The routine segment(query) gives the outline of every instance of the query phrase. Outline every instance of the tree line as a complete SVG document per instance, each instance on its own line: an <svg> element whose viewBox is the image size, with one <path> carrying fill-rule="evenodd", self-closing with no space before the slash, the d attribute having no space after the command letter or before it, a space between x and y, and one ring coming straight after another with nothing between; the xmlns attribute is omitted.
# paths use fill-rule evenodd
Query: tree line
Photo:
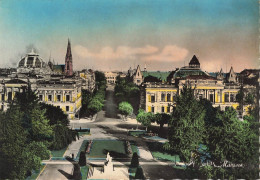
<svg viewBox="0 0 260 180"><path fill-rule="evenodd" d="M82 90L82 101L81 116L92 116L98 112L101 111L104 105L105 94L106 88L106 79L104 73L97 71L95 73L95 89L93 93L88 91L89 90Z"/></svg>
<svg viewBox="0 0 260 180"><path fill-rule="evenodd" d="M119 103L124 102L121 106L122 108L121 108L123 111L120 110L122 114L127 115L129 115L133 112L136 114L139 108L140 96L140 91L139 87L132 82L130 78L122 78L119 76L116 77L116 82L114 90L114 94L116 99L117 104L121 104ZM123 110L123 109L127 109L129 106L130 104L133 110L132 111L132 112L130 110L129 113L125 114L127 111ZM122 106L123 104L123 107Z"/></svg>
<svg viewBox="0 0 260 180"><path fill-rule="evenodd" d="M69 122L67 117L60 108L55 107L51 105L40 103L35 92L31 90L29 83L28 86L23 88L22 93L17 93L6 112L0 112L0 155L0 179L23 179L31 174L32 170L40 169L41 160L50 158L50 150L62 149L72 142L74 140L76 140L77 132L74 131L68 128Z"/></svg>
<svg viewBox="0 0 260 180"><path fill-rule="evenodd" d="M214 108L210 102L207 99L197 100L192 89L189 87L185 86L180 95L176 96L176 106L174 106L169 123L169 131L168 136L169 142L165 146L166 149L170 149L172 153L178 154L184 163L193 162L193 166L187 169L186 172L197 176L197 178L227 178L232 179L243 178L250 179L258 177L258 163L257 159L258 155L257 151L259 146L258 143L258 132L259 124L256 124L257 120L256 109L250 111L248 115L244 116L244 121L239 120L236 110L232 107L228 107L223 111L218 108ZM206 162L210 162L211 164L202 165L202 158ZM224 163L232 164L231 167L225 167ZM204 151L201 151L201 146L205 147ZM243 167L234 167L242 164Z"/></svg>

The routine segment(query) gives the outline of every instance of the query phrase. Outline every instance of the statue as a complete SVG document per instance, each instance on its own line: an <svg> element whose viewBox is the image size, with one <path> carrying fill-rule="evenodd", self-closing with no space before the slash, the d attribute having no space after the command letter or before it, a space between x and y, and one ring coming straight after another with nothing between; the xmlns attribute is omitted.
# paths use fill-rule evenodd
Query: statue
<svg viewBox="0 0 260 180"><path fill-rule="evenodd" d="M110 152L107 153L106 162L104 164L104 173L107 172L115 171L114 170L112 160L112 158L109 153Z"/></svg>
<svg viewBox="0 0 260 180"><path fill-rule="evenodd" d="M108 151L106 159L107 162L112 162L112 158L109 153Z"/></svg>

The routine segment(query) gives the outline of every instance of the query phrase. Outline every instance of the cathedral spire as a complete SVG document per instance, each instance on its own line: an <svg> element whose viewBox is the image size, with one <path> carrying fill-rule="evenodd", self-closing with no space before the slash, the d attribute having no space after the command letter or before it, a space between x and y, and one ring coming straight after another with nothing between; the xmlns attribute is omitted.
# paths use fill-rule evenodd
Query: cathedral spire
<svg viewBox="0 0 260 180"><path fill-rule="evenodd" d="M73 74L73 70L72 59L71 44L69 38L68 40L67 51L65 59L65 75L68 76L72 76Z"/></svg>

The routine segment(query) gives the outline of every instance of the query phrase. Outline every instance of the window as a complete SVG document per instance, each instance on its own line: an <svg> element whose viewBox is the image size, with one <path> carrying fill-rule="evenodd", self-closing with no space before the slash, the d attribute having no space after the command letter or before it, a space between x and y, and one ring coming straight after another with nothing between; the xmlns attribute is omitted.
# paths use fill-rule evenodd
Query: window
<svg viewBox="0 0 260 180"><path fill-rule="evenodd" d="M39 95L39 100L42 101L43 99L43 95Z"/></svg>
<svg viewBox="0 0 260 180"><path fill-rule="evenodd" d="M8 92L8 101L11 101L12 99L12 92Z"/></svg>
<svg viewBox="0 0 260 180"><path fill-rule="evenodd" d="M230 94L230 102L235 102L235 98L234 94Z"/></svg>
<svg viewBox="0 0 260 180"><path fill-rule="evenodd" d="M164 102L165 100L165 94L161 94L161 101Z"/></svg>
<svg viewBox="0 0 260 180"><path fill-rule="evenodd" d="M212 102L214 102L214 95L212 94L210 94L210 102L214 103Z"/></svg>
<svg viewBox="0 0 260 180"><path fill-rule="evenodd" d="M167 106L167 112L170 112L170 106Z"/></svg>
<svg viewBox="0 0 260 180"><path fill-rule="evenodd" d="M164 107L162 105L161 109L161 112L164 113Z"/></svg>
<svg viewBox="0 0 260 180"><path fill-rule="evenodd" d="M152 105L152 113L154 113L154 107Z"/></svg>
<svg viewBox="0 0 260 180"><path fill-rule="evenodd" d="M5 99L5 95L3 93L2 96L1 100L4 101Z"/></svg>
<svg viewBox="0 0 260 180"><path fill-rule="evenodd" d="M167 94L167 102L170 102L171 96L171 94Z"/></svg>
<svg viewBox="0 0 260 180"><path fill-rule="evenodd" d="M61 101L61 95L57 95L57 101Z"/></svg>
<svg viewBox="0 0 260 180"><path fill-rule="evenodd" d="M48 101L52 101L52 95L48 95Z"/></svg>
<svg viewBox="0 0 260 180"><path fill-rule="evenodd" d="M151 97L151 102L155 102L155 96L153 94Z"/></svg>
<svg viewBox="0 0 260 180"><path fill-rule="evenodd" d="M229 93L225 93L225 102L229 102Z"/></svg>
<svg viewBox="0 0 260 180"><path fill-rule="evenodd" d="M66 111L69 111L69 106L66 106Z"/></svg>
<svg viewBox="0 0 260 180"><path fill-rule="evenodd" d="M70 95L66 95L66 101L70 101Z"/></svg>

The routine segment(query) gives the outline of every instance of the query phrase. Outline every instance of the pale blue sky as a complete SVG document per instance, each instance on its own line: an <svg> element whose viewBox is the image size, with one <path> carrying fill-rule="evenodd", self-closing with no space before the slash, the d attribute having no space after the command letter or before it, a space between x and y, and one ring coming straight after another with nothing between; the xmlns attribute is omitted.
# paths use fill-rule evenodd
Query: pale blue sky
<svg viewBox="0 0 260 180"><path fill-rule="evenodd" d="M126 70L131 66L139 64L143 67L146 63L149 70L170 70L188 63L194 53L198 56L204 70L210 71L229 68L231 64L235 70L240 71L244 68L253 68L257 66L258 48L258 0L252 0L83 0L74 1L70 0L0 0L0 66L10 66L18 62L20 57L25 54L26 48L32 44L39 50L39 54L47 61L51 52L53 58L60 63L64 62L67 40L71 38L74 67L78 69L84 67L105 70Z"/></svg>

